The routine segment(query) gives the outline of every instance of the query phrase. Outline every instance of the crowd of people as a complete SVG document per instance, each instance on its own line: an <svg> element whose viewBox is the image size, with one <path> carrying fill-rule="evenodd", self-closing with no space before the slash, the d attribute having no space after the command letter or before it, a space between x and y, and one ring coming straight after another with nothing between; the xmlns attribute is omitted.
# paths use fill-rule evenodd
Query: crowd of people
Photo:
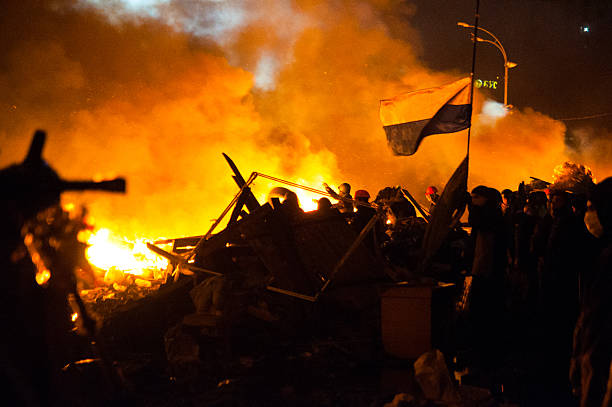
<svg viewBox="0 0 612 407"><path fill-rule="evenodd" d="M511 352L518 350L529 355L533 378L543 394L558 396L557 406L578 398L581 406L611 406L612 400L612 177L597 184L587 193L573 193L560 187L534 188L521 184L516 192L506 188L503 192L481 185L473 189L467 202L468 220L449 234L449 242L442 247L460 247L461 256L443 256L442 261L452 262L450 269L458 272L456 281L469 276L471 282L468 318L471 363L490 372L502 365ZM418 217L415 208L397 188L385 188L374 200L375 206L383 209L378 234L374 228L374 248L392 264L414 269L426 224L422 217ZM355 192L356 214L351 222L359 231L376 212L369 207L369 193L360 190ZM327 192L339 201L336 208L343 213L353 213L349 184L343 183L338 194L326 185ZM428 187L425 195L430 204L429 212L435 217L435 207L440 197L436 188ZM333 206L325 197L328 208Z"/></svg>

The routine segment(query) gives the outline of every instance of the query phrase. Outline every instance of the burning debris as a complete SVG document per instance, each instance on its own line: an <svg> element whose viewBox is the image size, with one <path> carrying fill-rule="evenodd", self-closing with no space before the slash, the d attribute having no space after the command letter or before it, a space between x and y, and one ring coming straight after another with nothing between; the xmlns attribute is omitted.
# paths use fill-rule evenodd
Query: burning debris
<svg viewBox="0 0 612 407"><path fill-rule="evenodd" d="M492 401L488 390L455 385L451 373L467 383L478 383L461 359L447 367L443 355L456 353L471 312L474 286L484 295L479 275L469 276L469 239L460 221L462 207L453 216L453 224L424 268L424 239L444 204L444 191L430 214L403 187L386 187L370 203L367 191L359 190L350 198L348 183L340 193L320 190L254 171L246 180L230 157L224 154L239 190L206 233L196 236L129 242L104 229L95 230L85 209L57 205L60 186L96 187L110 184L66 183L38 161L44 138L39 132L24 163L1 172L6 183L26 174L33 189L16 189L15 202L32 197L30 211L2 221L26 220L6 239L15 249L4 259L6 270L35 268L29 286L33 301L10 297L12 308L5 319L8 324L22 324L18 342L34 330L36 339L12 344L23 357L30 347L44 344L42 353L27 356L50 359L49 375L79 383L79 375L98 375L110 398L135 393L134 381L153 368L158 382L187 397L206 394L213 399L231 394L233 388L283 388L279 400L288 400L305 390L289 372L315 369L306 386L320 387L322 379L343 386L338 377L351 378L347 389L355 389L353 368L379 363L390 356L413 359L421 355L410 377L412 390L396 389L397 397L385 396L385 401L418 403L426 399L457 405ZM548 183L537 179L504 196L504 209L526 206L525 217ZM320 205L319 210L303 211L298 194L293 189L338 200L338 205ZM250 188L258 178L284 185L271 190L265 203L260 203ZM592 176L584 166L564 165L574 184L586 185ZM35 185L41 174L55 182L56 189L43 189L39 201ZM496 198L491 188L476 188L494 203ZM12 205L10 200L3 202L7 211L28 206ZM41 389L37 397L58 397ZM256 376L275 384L252 383ZM362 399L376 400L375 389ZM47 320L39 325L29 326L29 320ZM60 395L73 399L77 393ZM75 339L74 330L85 339ZM62 352L49 350L64 347Z"/></svg>
<svg viewBox="0 0 612 407"><path fill-rule="evenodd" d="M583 165L570 162L566 162L554 168L553 181L552 187L558 189L572 192L572 193L585 195L593 189L596 181L593 177L591 169Z"/></svg>

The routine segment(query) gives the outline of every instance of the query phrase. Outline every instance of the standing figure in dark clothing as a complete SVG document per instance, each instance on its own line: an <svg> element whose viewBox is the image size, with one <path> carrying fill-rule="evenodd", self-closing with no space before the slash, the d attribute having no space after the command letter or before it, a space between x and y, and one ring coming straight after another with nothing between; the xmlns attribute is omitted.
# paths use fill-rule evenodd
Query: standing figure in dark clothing
<svg viewBox="0 0 612 407"><path fill-rule="evenodd" d="M470 207L469 222L472 227L471 237L474 245L474 256L472 268L472 286L470 310L470 318L473 330L473 343L482 364L491 366L496 364L500 352L501 324L504 313L504 282L506 263L506 236L502 214L500 206L501 198L497 190L483 186L477 186L471 193L472 202Z"/></svg>
<svg viewBox="0 0 612 407"><path fill-rule="evenodd" d="M584 221L590 233L597 238L602 248L592 269L592 279L586 291L574 333L573 352L570 371L570 376L574 391L580 398L580 407L612 407L612 265L612 178L608 178L595 186L588 203Z"/></svg>
<svg viewBox="0 0 612 407"><path fill-rule="evenodd" d="M357 232L360 232L366 225L369 221L376 213L375 209L371 207L369 202L370 194L365 190L359 190L355 192L356 209L356 213L351 223Z"/></svg>
<svg viewBox="0 0 612 407"><path fill-rule="evenodd" d="M353 213L354 209L352 201L352 197L350 193L351 187L349 183L343 183L338 186L339 193L336 193L328 184L324 183L325 190L335 199L340 202L334 206L342 213Z"/></svg>
<svg viewBox="0 0 612 407"><path fill-rule="evenodd" d="M549 384L557 391L564 393L569 393L569 383L565 374L568 371L572 346L572 334L578 314L579 306L579 291L578 272L585 263L583 256L587 251L585 230L583 222L574 215L570 202L570 196L566 191L552 189L550 193L550 205L552 220L550 231L546 246L541 278L541 285L539 318L541 362L544 369L543 376L549 379Z"/></svg>
<svg viewBox="0 0 612 407"><path fill-rule="evenodd" d="M376 210L372 207L371 207L369 202L370 194L365 190L358 190L355 192L356 212L350 224L353 229L359 234L373 217L376 216ZM374 254L376 251L376 242L382 239L374 237L380 229L380 225L375 225L368 233L364 239L364 243Z"/></svg>
<svg viewBox="0 0 612 407"><path fill-rule="evenodd" d="M535 191L530 194L521 212L516 217L516 226L514 238L514 272L519 272L526 283L526 285L523 295L530 315L534 314L533 312L537 305L537 301L540 283L538 272L540 261L544 256L552 219L547 210L547 199L546 194L542 191Z"/></svg>

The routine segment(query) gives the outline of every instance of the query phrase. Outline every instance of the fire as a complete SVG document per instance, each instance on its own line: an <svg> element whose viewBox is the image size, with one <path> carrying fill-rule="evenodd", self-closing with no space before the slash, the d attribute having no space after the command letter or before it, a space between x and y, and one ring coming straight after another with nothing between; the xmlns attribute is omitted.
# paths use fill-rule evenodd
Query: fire
<svg viewBox="0 0 612 407"><path fill-rule="evenodd" d="M314 193L293 188L291 190L297 194L299 202L301 208L306 212L312 211L317 209L317 201L323 196ZM262 194L258 196L259 203L265 203L267 199L266 194Z"/></svg>
<svg viewBox="0 0 612 407"><path fill-rule="evenodd" d="M38 270L35 277L36 281L40 286L44 286L49 280L51 276L49 270L45 268L46 269Z"/></svg>
<svg viewBox="0 0 612 407"><path fill-rule="evenodd" d="M316 210L317 208L317 201L322 197L314 193L309 192L305 191L296 191L300 203L300 207L306 212Z"/></svg>
<svg viewBox="0 0 612 407"><path fill-rule="evenodd" d="M307 212L316 210L318 206L318 200L327 195L324 195L297 187L289 185L285 185L275 182L270 182L259 185L259 188L263 187L263 190L258 188L256 196L260 203L265 203L268 198L268 192L275 187L282 186L286 187L297 195L301 209ZM308 180L301 178L293 179L289 178L290 181L308 188L322 191L326 176L318 175ZM325 168L318 168L321 173L325 173ZM309 170L317 170L316 166Z"/></svg>
<svg viewBox="0 0 612 407"><path fill-rule="evenodd" d="M138 239L135 241L130 241L116 235L107 228L101 228L90 236L85 239L89 246L86 251L86 256L90 264L111 274L124 273L145 277L150 276L153 270L158 270L165 269L168 265L167 260L156 255L149 250L146 246L147 239Z"/></svg>

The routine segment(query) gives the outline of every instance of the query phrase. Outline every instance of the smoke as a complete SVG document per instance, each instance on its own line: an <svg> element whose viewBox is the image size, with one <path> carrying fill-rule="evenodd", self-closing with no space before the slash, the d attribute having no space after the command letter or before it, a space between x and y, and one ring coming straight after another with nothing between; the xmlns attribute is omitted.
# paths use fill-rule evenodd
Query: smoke
<svg viewBox="0 0 612 407"><path fill-rule="evenodd" d="M474 134L470 159L471 185L485 184L500 189L506 188L515 189L521 181L528 181L531 176L550 181L555 166L567 160L569 152L564 142L564 136L565 128L564 124L529 108L522 110L515 110L491 123L483 117L484 113L479 116L473 130Z"/></svg>
<svg viewBox="0 0 612 407"><path fill-rule="evenodd" d="M572 159L578 162L582 162L588 165L591 169L598 182L601 181L612 174L612 133L606 130L596 129L590 126L582 126L573 129L569 136L568 144L572 145L573 149Z"/></svg>
<svg viewBox="0 0 612 407"><path fill-rule="evenodd" d="M420 61L419 35L408 24L415 7L395 0L349 1L204 1L182 0L156 1L23 1L9 4L0 17L0 124L0 166L19 161L24 157L33 129L44 128L50 134L45 156L64 178L127 176L129 192L125 197L99 193L69 194L66 199L87 204L99 224L138 237L176 236L203 233L237 191L221 152L229 153L246 177L254 170L320 188L322 181L334 185L347 181L356 189L368 189L372 195L385 186L402 184L420 198L427 185L443 185L465 154L466 132L426 138L414 157L394 157L388 149L378 116L378 101L403 92L453 82L466 72L433 72ZM475 118L469 183L511 188L530 175L549 179L554 167L576 153L565 148L563 124L526 108L498 118L485 111ZM259 199L274 185L258 180L254 188ZM484 96L476 95L476 108L479 112Z"/></svg>

